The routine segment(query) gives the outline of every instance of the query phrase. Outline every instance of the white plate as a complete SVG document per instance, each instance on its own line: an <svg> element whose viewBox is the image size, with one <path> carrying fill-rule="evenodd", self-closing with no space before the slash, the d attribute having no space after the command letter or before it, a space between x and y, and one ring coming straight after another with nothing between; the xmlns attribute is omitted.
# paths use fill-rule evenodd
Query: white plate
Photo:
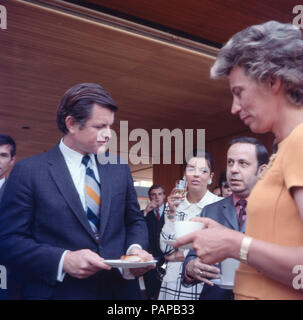
<svg viewBox="0 0 303 320"><path fill-rule="evenodd" d="M105 260L101 261L113 267L122 268L140 268L145 267L156 264L157 262L157 260L153 260L146 262L127 262L123 260L117 259L115 260Z"/></svg>
<svg viewBox="0 0 303 320"><path fill-rule="evenodd" d="M179 247L179 249L193 249L192 243L188 243L190 244L187 244L183 246ZM166 244L172 246L173 246L173 245L176 240L161 240Z"/></svg>

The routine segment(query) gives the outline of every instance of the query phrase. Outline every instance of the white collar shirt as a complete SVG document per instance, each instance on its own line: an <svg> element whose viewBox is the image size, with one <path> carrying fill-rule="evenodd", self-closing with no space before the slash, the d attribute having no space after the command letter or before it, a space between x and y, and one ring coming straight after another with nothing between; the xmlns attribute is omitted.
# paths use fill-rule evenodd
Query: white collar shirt
<svg viewBox="0 0 303 320"><path fill-rule="evenodd" d="M83 154L73 150L64 144L63 138L62 138L59 145L59 148L62 153L70 173L75 187L79 195L82 204L86 213L87 208L85 198L85 181L86 169L84 164L82 164ZM95 157L93 154L88 154L91 160L88 165L93 171L97 180L100 184L100 179Z"/></svg>

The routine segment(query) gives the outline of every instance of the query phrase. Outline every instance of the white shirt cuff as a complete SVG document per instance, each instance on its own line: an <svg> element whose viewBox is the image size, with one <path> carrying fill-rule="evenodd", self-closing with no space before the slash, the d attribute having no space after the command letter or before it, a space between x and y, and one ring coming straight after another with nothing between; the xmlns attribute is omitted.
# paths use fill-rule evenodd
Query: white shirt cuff
<svg viewBox="0 0 303 320"><path fill-rule="evenodd" d="M127 256L133 247L139 247L137 248L142 249L142 247L138 244L132 244L128 249L126 252L126 254Z"/></svg>
<svg viewBox="0 0 303 320"><path fill-rule="evenodd" d="M62 282L63 282L64 278L66 274L66 272L63 272L63 264L66 253L70 250L65 250L62 255L59 263L57 275L57 281Z"/></svg>

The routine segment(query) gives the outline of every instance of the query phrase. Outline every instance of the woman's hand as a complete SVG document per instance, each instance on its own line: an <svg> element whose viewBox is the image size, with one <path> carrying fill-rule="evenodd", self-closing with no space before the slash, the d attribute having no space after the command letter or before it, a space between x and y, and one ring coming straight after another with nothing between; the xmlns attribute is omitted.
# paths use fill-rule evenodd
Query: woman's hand
<svg viewBox="0 0 303 320"><path fill-rule="evenodd" d="M170 212L169 213L170 215L174 215L176 214L176 210L179 204L184 200L185 196L182 196L176 193L176 188L174 188L171 192L167 199L169 207Z"/></svg>

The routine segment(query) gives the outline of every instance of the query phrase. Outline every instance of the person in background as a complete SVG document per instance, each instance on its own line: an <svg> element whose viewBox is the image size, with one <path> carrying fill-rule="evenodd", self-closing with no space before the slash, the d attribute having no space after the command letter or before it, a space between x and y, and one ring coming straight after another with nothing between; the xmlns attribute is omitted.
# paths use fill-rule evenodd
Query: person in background
<svg viewBox="0 0 303 320"><path fill-rule="evenodd" d="M129 269L130 274L125 274L105 263L103 259L117 259L126 254L134 254L151 261L153 257L144 250L148 244L147 228L140 210L129 166L124 164L99 163L99 159L105 152L111 136L111 131L117 106L108 92L98 84L90 83L81 83L67 90L60 102L57 112L57 124L63 135L62 139L53 149L18 162L14 167L8 180L0 207L0 225L5 227L0 228L0 264L10 267L17 273L23 276L22 299L82 299L86 300L101 299L142 299L137 277L150 269L149 268ZM133 278L128 280L122 277Z"/></svg>
<svg viewBox="0 0 303 320"><path fill-rule="evenodd" d="M251 26L234 35L221 49L211 70L211 76L215 78L223 76L228 78L233 98L231 113L237 115L252 132L260 134L270 132L274 134L279 149L271 157L267 168L250 195L247 207L246 234L227 228L208 218L196 218L205 223L206 228L198 232L178 239L175 243L175 248L192 242L199 258L206 264L213 264L229 257L241 260L240 265L236 272L234 289L235 299L303 299L301 267L303 263L303 101L303 42L301 30L292 24L270 21L263 24Z"/></svg>
<svg viewBox="0 0 303 320"><path fill-rule="evenodd" d="M9 136L5 134L0 134L0 203L1 201L6 183L7 183L6 176L9 170L11 169L15 162L16 150L16 144L14 140Z"/></svg>
<svg viewBox="0 0 303 320"><path fill-rule="evenodd" d="M4 191L7 181L6 176L9 170L11 169L15 162L16 154L16 144L14 140L9 136L5 134L0 134L0 203L1 203ZM10 271L7 269L8 280L7 281L7 285L10 290L8 293L8 289L0 289L0 300L15 298L18 296L15 292L16 286L14 282L14 289L11 288L11 284L14 280L12 279Z"/></svg>
<svg viewBox="0 0 303 320"><path fill-rule="evenodd" d="M163 186L159 184L155 184L150 187L148 193L150 201L146 208L143 211L147 225L149 237L149 241L148 252L152 254L155 259L158 260L158 265L162 265L164 256L160 248L160 233L164 224L164 219L165 201L166 197L165 190ZM156 300L158 296L161 284L161 281L158 276L156 269L152 269L143 275L146 292L147 300Z"/></svg>
<svg viewBox="0 0 303 320"><path fill-rule="evenodd" d="M194 151L192 157L188 160L184 173L187 184L187 192L185 197L176 194L174 188L168 198L169 209L165 217L165 222L160 237L160 245L166 259L167 263L166 273L163 279L158 300L198 300L203 286L201 283L188 288L181 284L181 280L182 264L189 250L172 250L172 246L166 243L167 241L175 238L174 224L176 215L182 215L184 220L188 220L199 215L204 206L222 199L209 191L207 186L212 183L212 179L214 174L214 164L212 156L207 151Z"/></svg>
<svg viewBox="0 0 303 320"><path fill-rule="evenodd" d="M220 176L220 184L221 196L223 197L227 197L231 195L232 193L232 191L227 180L226 173L226 171L223 171Z"/></svg>
<svg viewBox="0 0 303 320"><path fill-rule="evenodd" d="M220 186L217 186L213 188L212 193L218 196L222 196L221 191L221 190Z"/></svg>
<svg viewBox="0 0 303 320"><path fill-rule="evenodd" d="M202 217L208 217L233 230L245 232L246 216L246 208L247 200L253 188L257 182L268 162L269 156L266 148L258 139L242 136L232 138L229 144L229 148L227 152L227 168L224 174L226 181L231 188L232 194L222 200L209 205L205 206L201 214ZM183 273L184 284L189 286L201 281L205 283L200 298L202 300L231 300L234 298L232 289L223 289L218 286L213 284L210 280L218 275L218 269L204 263L197 256L194 250L190 250L183 265Z"/></svg>

